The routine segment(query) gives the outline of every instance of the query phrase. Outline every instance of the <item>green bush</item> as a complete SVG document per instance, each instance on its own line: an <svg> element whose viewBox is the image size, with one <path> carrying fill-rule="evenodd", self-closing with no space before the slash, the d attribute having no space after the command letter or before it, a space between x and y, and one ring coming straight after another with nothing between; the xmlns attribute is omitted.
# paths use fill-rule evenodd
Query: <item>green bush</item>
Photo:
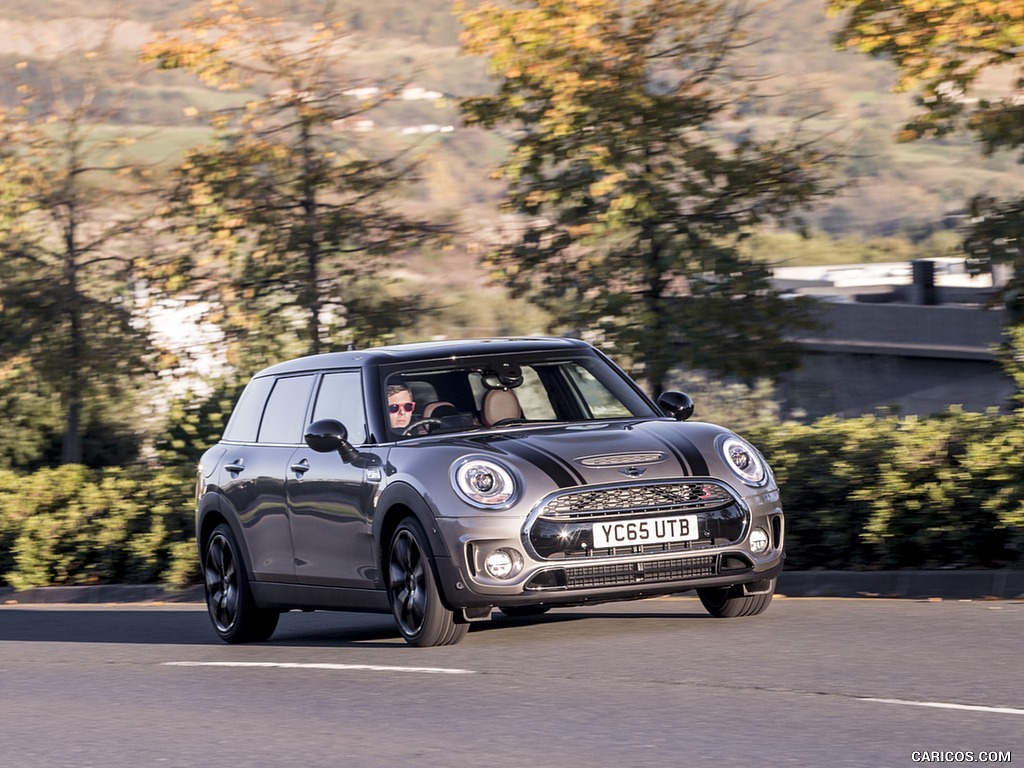
<svg viewBox="0 0 1024 768"><path fill-rule="evenodd" d="M19 477L11 473L0 474L0 563L2 580L19 590L38 586L113 583L143 583L161 581L178 586L193 581L195 569L184 560L186 548L181 545L192 541L192 480L170 471L109 469L93 470L77 464L43 470Z"/></svg>
<svg viewBox="0 0 1024 768"><path fill-rule="evenodd" d="M988 480L984 472L973 471L966 459L971 440L989 440L995 415L950 411L938 417L904 421L894 433L893 446L878 459L878 489L859 488L856 495L871 507L872 513L864 534L877 551L876 564L885 567L918 567L996 565L1005 558L1005 531L1000 528L997 510L986 503Z"/></svg>
<svg viewBox="0 0 1024 768"><path fill-rule="evenodd" d="M848 420L825 418L812 425L787 424L760 428L750 435L769 460L781 490L786 519L787 568L868 568L875 561L875 549L864 535L872 515L871 504L859 490L876 488L878 484L876 458L889 450L894 426L890 420L871 417Z"/></svg>
<svg viewBox="0 0 1024 768"><path fill-rule="evenodd" d="M1024 474L1024 414L968 413L954 409L926 419L868 416L846 420L825 418L810 426L789 424L759 429L750 435L767 457L779 481L787 522L787 567L794 569L821 568L859 569L973 567L998 567L1020 563L1024 557L1024 491L1019 480Z"/></svg>

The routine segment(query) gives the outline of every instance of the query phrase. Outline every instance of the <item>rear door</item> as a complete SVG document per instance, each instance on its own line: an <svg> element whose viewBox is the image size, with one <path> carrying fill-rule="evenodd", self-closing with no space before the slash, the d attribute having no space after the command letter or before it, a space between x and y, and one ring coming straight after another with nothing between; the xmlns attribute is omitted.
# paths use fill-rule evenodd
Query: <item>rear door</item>
<svg viewBox="0 0 1024 768"><path fill-rule="evenodd" d="M265 403L245 403L245 423L239 424L233 414L228 434L239 440L238 444L227 444L221 467L221 485L225 498L234 510L242 530L255 578L260 581L295 582L293 545L287 511L285 483L289 461L302 437L309 397L316 376L311 373L260 381L256 394L266 397Z"/></svg>

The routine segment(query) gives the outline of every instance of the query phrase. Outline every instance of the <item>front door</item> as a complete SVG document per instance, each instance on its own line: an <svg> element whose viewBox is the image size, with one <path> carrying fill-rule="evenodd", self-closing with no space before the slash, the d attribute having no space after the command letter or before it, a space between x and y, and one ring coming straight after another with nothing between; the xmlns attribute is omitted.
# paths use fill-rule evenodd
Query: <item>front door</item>
<svg viewBox="0 0 1024 768"><path fill-rule="evenodd" d="M372 588L380 570L373 551L371 506L376 484L380 478L380 464L375 454L365 445L366 423L360 371L329 371L321 377L311 421L332 417L345 425L351 443L360 449L360 457L346 465L337 453L320 454L304 446L295 451L290 460L285 484L294 554L295 575L299 583L356 588Z"/></svg>

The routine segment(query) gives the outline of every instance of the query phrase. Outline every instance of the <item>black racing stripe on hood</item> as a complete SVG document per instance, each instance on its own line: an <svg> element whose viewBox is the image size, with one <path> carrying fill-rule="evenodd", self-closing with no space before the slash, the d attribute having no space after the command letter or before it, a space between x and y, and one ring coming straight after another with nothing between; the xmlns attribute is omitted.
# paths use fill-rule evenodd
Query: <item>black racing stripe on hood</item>
<svg viewBox="0 0 1024 768"><path fill-rule="evenodd" d="M682 469L692 476L705 476L709 474L709 469L707 463L699 449L687 438L681 435L674 435L671 442L660 435L653 435L670 450L679 462Z"/></svg>
<svg viewBox="0 0 1024 768"><path fill-rule="evenodd" d="M563 488L579 486L585 484L585 478L570 465L557 455L543 450L516 439L511 439L502 442L501 447L510 453L532 464L547 474L558 487Z"/></svg>

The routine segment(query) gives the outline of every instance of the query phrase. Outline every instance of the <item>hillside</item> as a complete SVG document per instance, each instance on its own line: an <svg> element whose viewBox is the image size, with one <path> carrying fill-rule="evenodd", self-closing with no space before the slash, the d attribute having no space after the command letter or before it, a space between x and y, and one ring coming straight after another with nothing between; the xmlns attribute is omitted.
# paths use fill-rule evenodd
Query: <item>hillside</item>
<svg viewBox="0 0 1024 768"><path fill-rule="evenodd" d="M833 49L830 37L837 23L824 15L825 0L775 0L765 3L741 68L765 77L763 90L774 94L757 117L767 120L811 114L805 129L845 148L843 193L808 217L813 229L835 238L900 237L918 240L955 224L967 197L980 192L1002 195L1021 191L1021 172L1011 156L985 158L964 138L899 146L892 138L912 109L911 97L889 92L893 74L885 63ZM124 53L123 72L117 74L124 85L122 121L163 128L159 151L168 157L203 134L201 124L183 117L184 106L214 106L224 97L201 88L185 76L138 72L133 61L134 50L156 30L174 28L198 4L189 0L169 0L158 5L145 0L55 0L44 5L30 0L5 0L0 15L0 68L8 72L18 59L55 56L61 47L99 39L111 17L119 20L113 42ZM455 96L467 95L488 87L483 62L458 55L458 23L451 13L449 0L381 0L370 5L356 0L339 0L333 5L350 22L352 48L348 59L354 82L386 73L409 79L415 86ZM499 189L485 177L503 152L499 138L460 128L453 101L405 101L378 116L374 127L382 142L414 142L430 154L421 186L411 204L471 213L473 222L495 220ZM322 4L290 0L286 4L297 21L313 19ZM0 98L12 95L7 83ZM451 125L451 132L432 132Z"/></svg>

